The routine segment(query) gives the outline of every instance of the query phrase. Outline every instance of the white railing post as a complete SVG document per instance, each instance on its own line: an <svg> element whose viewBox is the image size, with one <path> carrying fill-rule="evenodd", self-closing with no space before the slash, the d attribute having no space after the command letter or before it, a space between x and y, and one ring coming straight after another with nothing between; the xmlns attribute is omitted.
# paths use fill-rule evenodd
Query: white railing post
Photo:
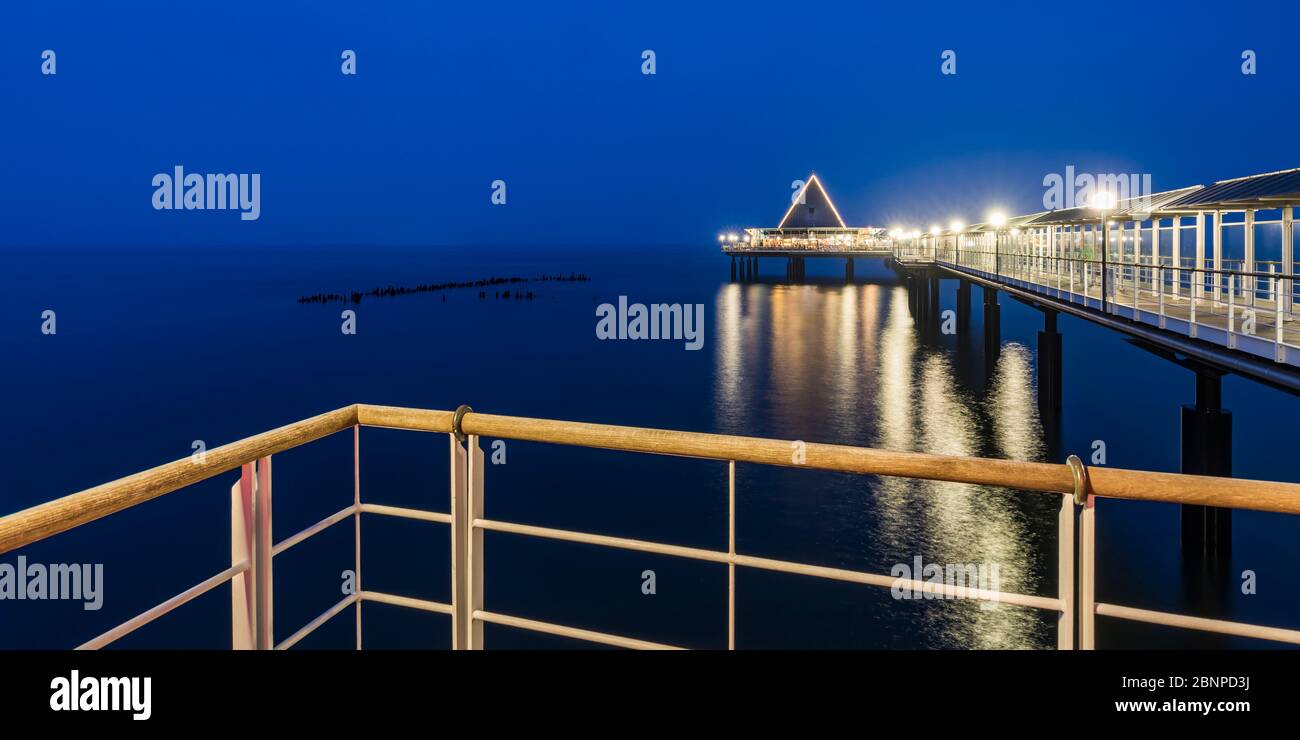
<svg viewBox="0 0 1300 740"><path fill-rule="evenodd" d="M1227 283L1228 290L1227 337L1227 344L1230 349L1236 349L1235 326L1235 300L1234 296L1236 288L1236 274L1230 274Z"/></svg>
<svg viewBox="0 0 1300 740"><path fill-rule="evenodd" d="M1190 306L1190 314L1188 330L1189 337L1197 338L1197 310L1198 298L1200 294L1201 282L1205 278L1194 268L1191 273L1194 284L1189 296Z"/></svg>
<svg viewBox="0 0 1300 740"><path fill-rule="evenodd" d="M1076 607L1074 574L1075 562L1075 505L1071 495L1062 495L1058 518L1058 597L1062 602L1062 609L1058 623L1058 650L1069 650L1074 648L1075 611Z"/></svg>
<svg viewBox="0 0 1300 740"><path fill-rule="evenodd" d="M253 528L254 464L249 463L242 465L240 479L231 488L231 567L247 562L248 569L232 578L231 622L232 650L250 650L255 648L253 624L254 582L252 534Z"/></svg>
<svg viewBox="0 0 1300 740"><path fill-rule="evenodd" d="M728 529L728 552L731 559L728 565L728 650L735 650L735 564L734 559L736 554L735 543L735 460L730 460L728 466L729 494Z"/></svg>
<svg viewBox="0 0 1300 740"><path fill-rule="evenodd" d="M273 627L273 547L272 524L272 460L269 455L258 461L258 484L255 489L254 513L255 517L254 532L254 551L256 574L255 642L258 650L270 650L274 648Z"/></svg>
<svg viewBox="0 0 1300 740"><path fill-rule="evenodd" d="M467 650L483 650L483 622L473 616L483 608L484 578L484 530L474 525L474 521L484 518L484 476L485 468L483 451L480 446L480 438L476 435L468 435L467 493L468 535L466 541L468 550L466 554L467 571L468 613Z"/></svg>
<svg viewBox="0 0 1300 740"><path fill-rule="evenodd" d="M1158 274L1159 290L1158 294L1159 328L1166 329L1165 298L1163 266L1156 268Z"/></svg>
<svg viewBox="0 0 1300 740"><path fill-rule="evenodd" d="M1096 569L1095 536L1095 497L1089 495L1080 513L1079 576L1079 597L1078 601L1080 649L1087 650L1095 650L1095 581Z"/></svg>
<svg viewBox="0 0 1300 740"><path fill-rule="evenodd" d="M1284 339L1284 311L1281 297L1279 293L1280 281L1275 277L1270 277L1270 290L1273 294L1275 306L1275 362L1286 362L1286 349L1283 343ZM1270 266L1270 273L1273 273L1274 266Z"/></svg>
<svg viewBox="0 0 1300 740"><path fill-rule="evenodd" d="M464 446L453 433L448 435L450 444L450 508L452 520L451 533L452 627L452 649L467 649L470 620L469 595L466 558L469 530L467 474L467 454Z"/></svg>
<svg viewBox="0 0 1300 740"><path fill-rule="evenodd" d="M269 456L242 466L240 480L231 489L231 565L248 562L248 570L232 578L232 649L273 649L272 519L271 514L271 460Z"/></svg>
<svg viewBox="0 0 1300 740"><path fill-rule="evenodd" d="M362 600L360 596L362 590L361 569L361 511L359 461L359 443L360 425L354 425L354 432L354 525L354 592L357 596L355 608L355 650L362 650Z"/></svg>

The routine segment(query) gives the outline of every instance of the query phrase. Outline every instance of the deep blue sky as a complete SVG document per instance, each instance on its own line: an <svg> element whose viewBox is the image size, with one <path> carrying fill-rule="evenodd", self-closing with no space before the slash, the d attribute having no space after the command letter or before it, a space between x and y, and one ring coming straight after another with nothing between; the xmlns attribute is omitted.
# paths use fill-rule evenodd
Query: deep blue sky
<svg viewBox="0 0 1300 740"><path fill-rule="evenodd" d="M851 224L977 220L994 204L1018 213L1040 210L1043 176L1071 164L1087 172L1150 172L1157 189L1300 165L1295 136L1300 107L1295 3L1017 3L495 2L46 2L0 7L0 199L4 216L0 244L412 244L710 244L721 227L774 224L787 202L790 182L815 168ZM179 164L194 172L261 172L262 218L248 223L229 212L155 212L150 205L152 176ZM339 54L345 47L358 51L358 76L341 76ZM40 53L48 47L58 53L58 76L40 75ZM508 205L490 205L490 183L499 177L508 183ZM940 76L940 53L957 51L958 75ZM1259 74L1240 74L1242 49L1258 52ZM641 51L657 52L657 75L641 75Z"/></svg>

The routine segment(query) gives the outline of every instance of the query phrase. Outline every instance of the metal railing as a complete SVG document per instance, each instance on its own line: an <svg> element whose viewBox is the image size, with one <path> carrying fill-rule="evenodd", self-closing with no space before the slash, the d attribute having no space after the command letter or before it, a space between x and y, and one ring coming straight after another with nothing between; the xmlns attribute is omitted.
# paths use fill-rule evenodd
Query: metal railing
<svg viewBox="0 0 1300 740"><path fill-rule="evenodd" d="M232 646L237 649L288 649L350 606L356 606L356 649L362 648L361 603L367 601L450 615L454 649L482 649L485 623L627 648L672 648L665 644L490 611L484 601L484 533L489 531L672 556L728 567L728 649L735 649L735 568L760 569L887 588L897 586L948 597L1002 602L1057 613L1058 648L1065 649L1079 648L1094 648L1096 615L1181 628L1300 644L1300 630L1256 625L1096 602L1096 497L1216 506L1300 514L1300 484L1086 467L1074 456L1065 465L949 456L812 443L803 444L797 461L790 441L480 414L465 407L449 412L358 404L282 427L208 451L205 462L182 459L0 518L0 553L5 553L198 482L238 469L241 475L231 490L231 567L81 645L86 650L104 647L217 586L232 583ZM736 463L765 465L998 486L1060 497L1058 579L1055 596L1013 593L772 559L736 552ZM713 550L494 520L485 517L484 456L478 440L486 437L712 460L728 463L728 513L727 550ZM451 526L451 601L444 603L361 589L361 514L397 517ZM360 428L366 426L448 434L449 444L449 513L363 503L360 484ZM272 544L272 455L350 428L353 434L354 504L277 543ZM278 644L273 641L273 559L296 545L351 518L354 524L357 589Z"/></svg>
<svg viewBox="0 0 1300 740"><path fill-rule="evenodd" d="M1148 262L1103 262L1093 259L963 249L938 251L935 263L1114 315L1182 333L1282 363L1300 365L1300 319L1295 314L1297 276L1279 273L1272 263L1268 272L1232 270Z"/></svg>

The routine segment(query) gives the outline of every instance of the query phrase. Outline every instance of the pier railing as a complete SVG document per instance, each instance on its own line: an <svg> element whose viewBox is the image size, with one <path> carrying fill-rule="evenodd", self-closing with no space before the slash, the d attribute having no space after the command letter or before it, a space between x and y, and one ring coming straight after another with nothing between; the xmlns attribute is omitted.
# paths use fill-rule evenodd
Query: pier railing
<svg viewBox="0 0 1300 740"><path fill-rule="evenodd" d="M232 647L287 650L350 606L356 609L356 648L362 648L361 603L367 601L450 615L453 648L482 649L485 623L627 648L672 648L664 644L491 611L484 599L484 533L489 531L665 555L711 563L728 568L728 648L735 648L735 568L752 568L960 598L1002 602L1056 613L1059 649L1094 648L1096 615L1200 631L1300 644L1300 630L1140 609L1096 601L1096 498L1155 501L1300 514L1300 485L1295 484L1084 466L1077 458L1058 464L935 455L815 443L801 444L797 458L793 441L492 415L472 412L465 406L453 412L356 404L209 450L202 462L185 458L0 518L0 555L199 482L239 470L231 491L231 566L80 646L91 649L104 647L203 594L231 582ZM735 535L736 463L763 465L1007 487L1033 495L1059 496L1057 593L1046 596L995 591L773 559L737 552ZM727 549L705 549L488 519L485 514L484 456L478 440L484 437L714 460L729 465ZM451 527L451 596L449 602L430 601L361 588L361 514L405 518ZM449 442L449 509L445 512L363 503L360 482L360 428L365 426L446 434ZM350 429L353 437L354 503L278 543L272 539L272 455ZM273 558L322 531L349 520L354 526L357 589L277 644L273 638Z"/></svg>
<svg viewBox="0 0 1300 740"><path fill-rule="evenodd" d="M1300 366L1300 319L1294 310L1300 293L1300 276L1283 272L1281 262L1255 261L1256 270L1245 271L1241 260L1223 260L1222 267L1197 266L1195 258L1172 259L1130 254L1124 259L1103 261L1089 257L1052 256L1010 248L1000 250L985 246L954 248L950 242L938 244L931 242L902 242L896 245L894 257L900 263L917 263L941 266L1170 331L1285 364Z"/></svg>

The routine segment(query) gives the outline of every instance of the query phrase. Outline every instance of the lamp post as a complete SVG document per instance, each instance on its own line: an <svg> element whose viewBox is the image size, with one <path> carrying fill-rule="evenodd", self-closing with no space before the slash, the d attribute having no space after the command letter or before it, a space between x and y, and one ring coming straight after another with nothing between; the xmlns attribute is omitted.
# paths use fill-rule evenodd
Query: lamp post
<svg viewBox="0 0 1300 740"><path fill-rule="evenodd" d="M951 220L949 227L954 236L954 257L956 264L960 265L960 239L961 233L964 229L964 224L959 220Z"/></svg>
<svg viewBox="0 0 1300 740"><path fill-rule="evenodd" d="M1101 260L1102 266L1101 283L1101 308L1103 313L1107 313L1109 276L1107 267L1108 235L1109 230L1107 221L1110 211L1116 207L1117 200L1115 194L1105 191L1098 191L1092 198L1091 209L1098 212L1101 231Z"/></svg>
<svg viewBox="0 0 1300 740"><path fill-rule="evenodd" d="M1000 238L1003 228L1006 224L1007 218L1005 214L999 211L995 211L989 215L988 220L995 230L995 274L1000 275Z"/></svg>

